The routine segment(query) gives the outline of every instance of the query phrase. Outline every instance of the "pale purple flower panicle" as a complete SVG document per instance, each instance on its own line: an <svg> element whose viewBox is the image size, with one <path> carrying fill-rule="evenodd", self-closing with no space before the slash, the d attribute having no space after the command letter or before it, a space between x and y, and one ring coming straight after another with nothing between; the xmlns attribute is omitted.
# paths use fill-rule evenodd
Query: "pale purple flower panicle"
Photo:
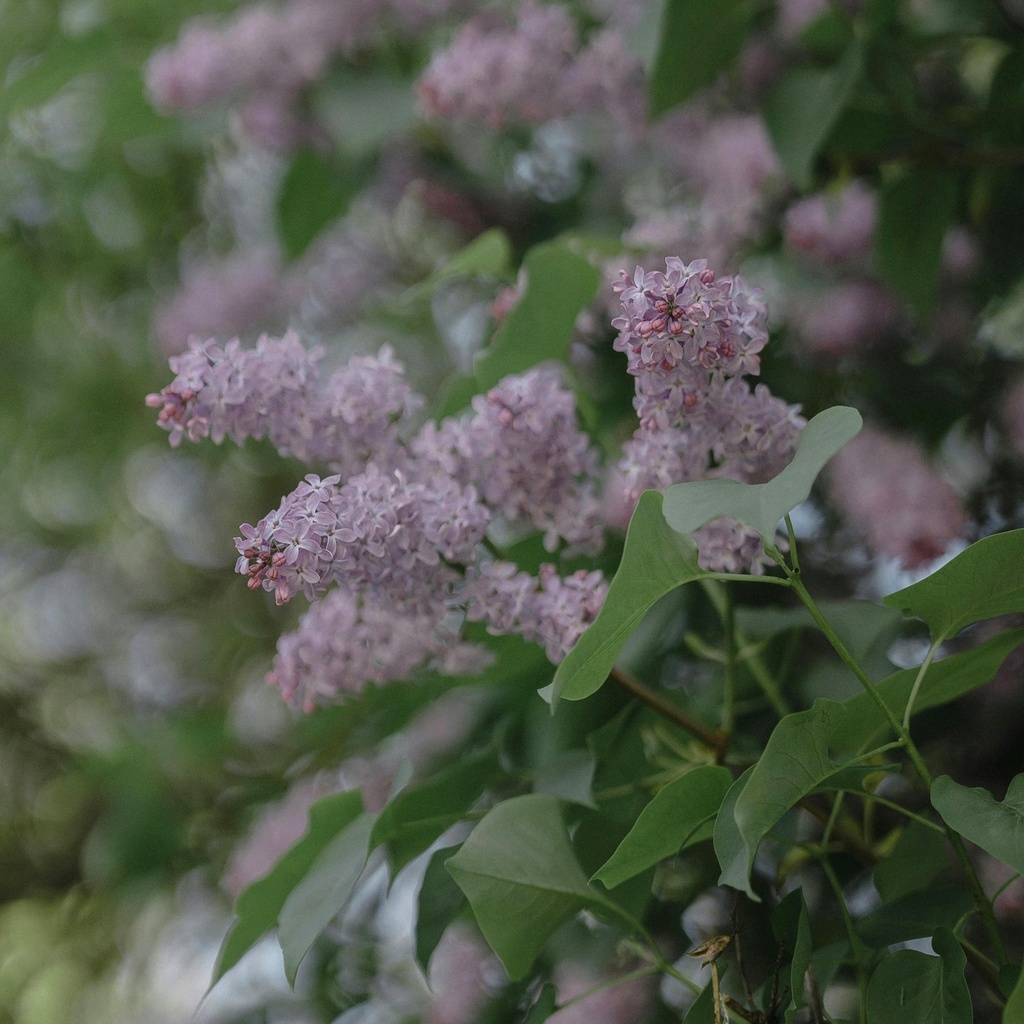
<svg viewBox="0 0 1024 1024"><path fill-rule="evenodd" d="M767 341L766 310L758 290L748 288L741 278L717 278L702 259L687 265L674 256L666 261L666 271L647 272L638 267L631 279L623 273L620 285L622 315L612 322L620 333L613 346L627 355L629 372L637 378L635 403L641 426L625 447L620 470L627 486L627 499L634 503L645 488L663 489L677 482L722 476L757 483L773 477L791 459L803 422L797 409L772 396L763 384L752 390L742 375L759 372L759 353ZM755 533L721 520L696 533L703 567L724 571L763 565L763 551Z"/></svg>
<svg viewBox="0 0 1024 1024"><path fill-rule="evenodd" d="M467 584L462 596L465 603L467 620L485 623L489 632L495 635L520 634L527 640L541 645L550 661L556 664L562 661L600 611L607 592L607 584L599 571L580 571L562 579L553 565L541 565L537 578L521 571L512 563L497 561L484 563L467 571Z"/></svg>
<svg viewBox="0 0 1024 1024"><path fill-rule="evenodd" d="M936 472L919 446L913 442L893 437L868 425L859 435L841 449L830 464L828 474L832 497L848 519L864 536L874 553L897 558L905 568L911 569L940 557L961 535L968 518L954 488Z"/></svg>
<svg viewBox="0 0 1024 1024"><path fill-rule="evenodd" d="M568 8L555 4L541 5L528 0L520 6L514 26L497 15L479 15L464 26L447 49L437 52L416 86L427 113L434 117L480 120L496 128L504 124L543 121L566 113L563 81L579 39Z"/></svg>
<svg viewBox="0 0 1024 1024"><path fill-rule="evenodd" d="M443 623L447 611L441 591L434 611L411 612L365 596L360 598L340 586L310 606L296 630L279 638L273 669L267 681L280 688L285 700L306 710L325 703L336 702L341 695L361 692L368 683L383 684L408 677L417 668L451 658L454 653L470 647L479 662L476 646L462 643Z"/></svg>
<svg viewBox="0 0 1024 1024"><path fill-rule="evenodd" d="M446 50L438 51L417 84L418 95L429 117L481 121L496 129L511 124L532 124L586 110L607 110L623 121L642 119L642 75L639 62L623 43L620 32L613 28L597 34L582 50L572 15L567 6L526 1L519 7L514 25L498 14L481 14L463 27Z"/></svg>
<svg viewBox="0 0 1024 1024"><path fill-rule="evenodd" d="M214 340L191 340L188 351L169 360L176 377L161 393L147 396L147 405L161 410L157 422L170 432L171 445L211 437L216 444L228 437L240 444L247 438L268 437L280 452L310 462L323 462L345 475L362 470L371 457L383 466L400 462L399 430L418 403L390 349L384 346L376 357L357 356L323 384L319 376L320 349L306 350L292 331L279 339L262 336L255 349L243 349L237 339L222 346Z"/></svg>
<svg viewBox="0 0 1024 1024"><path fill-rule="evenodd" d="M435 609L458 576L452 566L472 563L488 522L487 510L479 503L475 490L444 478L425 484L409 480L399 471L386 474L373 465L341 486L337 475L323 480L312 474L254 527L244 523L235 542L240 555L235 570L248 577L250 586L272 591L280 605L302 590L310 600L322 595L334 583L361 594L371 593L395 606L419 612Z"/></svg>
<svg viewBox="0 0 1024 1024"><path fill-rule="evenodd" d="M554 551L560 537L568 542L570 549L594 554L602 546L603 534L598 493L598 454L577 424L574 396L562 384L558 368L549 365L535 368L523 374L506 377L490 391L473 399L473 415L461 420L446 420L438 427L428 425L413 442L413 449L423 465L437 465L441 471L477 488L484 503L500 518L512 524L528 523L544 532L546 549Z"/></svg>

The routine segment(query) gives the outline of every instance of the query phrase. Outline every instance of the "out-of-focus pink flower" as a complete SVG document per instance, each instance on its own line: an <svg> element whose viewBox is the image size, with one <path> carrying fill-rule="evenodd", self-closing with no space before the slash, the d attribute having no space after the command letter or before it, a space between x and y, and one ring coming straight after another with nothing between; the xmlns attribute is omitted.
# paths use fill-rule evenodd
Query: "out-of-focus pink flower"
<svg viewBox="0 0 1024 1024"><path fill-rule="evenodd" d="M938 558L962 533L967 523L967 515L953 487L936 472L919 446L914 442L893 437L874 427L866 426L862 432L839 451L829 466L829 486L833 499L849 521L864 535L870 548L877 554L897 558L905 568L911 569Z"/></svg>
<svg viewBox="0 0 1024 1024"><path fill-rule="evenodd" d="M853 181L837 194L818 193L801 200L787 210L783 228L784 239L789 247L817 261L832 264L845 263L865 257L870 251L874 237L877 209L877 201L874 191L861 181Z"/></svg>
<svg viewBox="0 0 1024 1024"><path fill-rule="evenodd" d="M650 978L641 978L600 989L589 997L560 1010L549 1018L550 1024L639 1024L646 1019L650 1005L654 984ZM558 1002L563 1003L608 980L609 976L600 973L587 965L565 960L557 966L555 980Z"/></svg>
<svg viewBox="0 0 1024 1024"><path fill-rule="evenodd" d="M810 350L831 356L840 356L861 350L877 343L900 327L904 318L903 307L891 292L879 285L869 281L850 281L834 287L815 297L795 318L798 333Z"/></svg>
<svg viewBox="0 0 1024 1024"><path fill-rule="evenodd" d="M508 980L498 959L478 933L467 925L455 923L446 930L431 959L428 982L434 997L429 1013L428 1024L474 1024L483 1006Z"/></svg>

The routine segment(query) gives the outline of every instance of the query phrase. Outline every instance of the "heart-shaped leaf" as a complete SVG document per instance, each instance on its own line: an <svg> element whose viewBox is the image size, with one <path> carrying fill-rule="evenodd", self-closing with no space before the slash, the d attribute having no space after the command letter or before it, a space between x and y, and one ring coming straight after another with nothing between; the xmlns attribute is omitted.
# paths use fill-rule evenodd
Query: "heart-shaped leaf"
<svg viewBox="0 0 1024 1024"><path fill-rule="evenodd" d="M468 898L482 932L503 963L513 981L523 978L552 933L587 904L595 895L573 853L557 799L544 794L531 794L502 801L482 819L457 854L446 862L447 869Z"/></svg>
<svg viewBox="0 0 1024 1024"><path fill-rule="evenodd" d="M716 518L729 516L756 530L767 543L773 542L779 521L809 496L813 483L827 462L861 430L862 421L859 413L852 408L837 406L818 414L804 428L795 454L790 464L771 480L762 484L747 484L727 479L680 483L665 491L663 509L666 520L673 529L688 534Z"/></svg>

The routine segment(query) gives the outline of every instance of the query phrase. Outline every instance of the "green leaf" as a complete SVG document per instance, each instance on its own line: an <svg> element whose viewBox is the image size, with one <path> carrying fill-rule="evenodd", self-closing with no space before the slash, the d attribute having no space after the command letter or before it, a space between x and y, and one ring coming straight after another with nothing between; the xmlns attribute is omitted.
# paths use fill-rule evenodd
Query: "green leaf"
<svg viewBox="0 0 1024 1024"><path fill-rule="evenodd" d="M1005 659L1019 644L1024 643L1024 626L998 634L979 646L934 662L928 669L914 703L915 714L950 702L991 680ZM880 742L892 730L889 721L869 694L861 692L844 702L848 715L833 737L833 743L841 750L858 751ZM885 703L901 721L918 673L917 667L898 671L875 685Z"/></svg>
<svg viewBox="0 0 1024 1024"><path fill-rule="evenodd" d="M913 892L875 910L856 923L856 931L863 941L873 948L880 949L897 943L930 936L940 927L953 928L963 915L970 912L975 905L972 895L965 885L953 881L941 881L925 889Z"/></svg>
<svg viewBox="0 0 1024 1024"><path fill-rule="evenodd" d="M355 886L366 864L374 816L365 812L340 831L319 855L307 874L286 900L279 917L279 940L284 956L286 976L293 986L299 966L316 939L343 907Z"/></svg>
<svg viewBox="0 0 1024 1024"><path fill-rule="evenodd" d="M366 182L366 168L359 164L340 165L313 150L302 150L295 156L281 184L277 202L277 220L278 232L288 258L293 259L300 255L321 230L347 210L353 198Z"/></svg>
<svg viewBox="0 0 1024 1024"><path fill-rule="evenodd" d="M421 283L415 286L406 294L407 298L417 296L423 291L429 291L442 282L453 278L480 275L497 278L506 278L511 274L512 248L506 233L499 228L491 228L478 235L464 247L454 254Z"/></svg>
<svg viewBox="0 0 1024 1024"><path fill-rule="evenodd" d="M610 858L593 877L609 888L613 888L690 845L712 836L715 816L732 782L732 775L725 767L704 765L693 769L664 787L641 812L633 827Z"/></svg>
<svg viewBox="0 0 1024 1024"><path fill-rule="evenodd" d="M554 1014L557 1000L557 992L553 984L545 982L536 1001L531 1008L523 1024L543 1024Z"/></svg>
<svg viewBox="0 0 1024 1024"><path fill-rule="evenodd" d="M956 212L958 189L955 173L942 168L920 167L907 170L882 184L879 199L879 219L875 240L877 269L884 279L904 298L920 321L926 321L933 308L938 280L943 240Z"/></svg>
<svg viewBox="0 0 1024 1024"><path fill-rule="evenodd" d="M875 885L884 903L892 903L911 893L926 889L949 868L948 848L946 839L943 833L912 820L901 834L891 854L874 868Z"/></svg>
<svg viewBox="0 0 1024 1024"><path fill-rule="evenodd" d="M839 406L828 409L814 417L803 430L796 452L790 464L771 480L762 484L748 484L726 479L681 483L668 488L664 496L664 516L671 527L681 533L688 534L720 516L731 516L757 531L767 543L773 543L779 521L809 496L813 483L827 462L861 430L862 422L859 412L851 408Z"/></svg>
<svg viewBox="0 0 1024 1024"><path fill-rule="evenodd" d="M932 945L938 955L933 957L913 950L900 950L887 956L872 975L867 992L867 1018L874 1024L970 1024L973 1020L972 1004L964 973L966 958L952 932L946 928L939 928L932 938Z"/></svg>
<svg viewBox="0 0 1024 1024"><path fill-rule="evenodd" d="M1024 971L1021 971L1017 978L1016 983L1009 996L1005 1007L1003 1011L1002 1024L1024 1024Z"/></svg>
<svg viewBox="0 0 1024 1024"><path fill-rule="evenodd" d="M826 69L799 68L789 72L776 88L765 105L765 122L775 148L785 169L800 188L807 189L811 186L814 163L861 75L863 59L860 44L853 42L833 67Z"/></svg>
<svg viewBox="0 0 1024 1024"><path fill-rule="evenodd" d="M729 884L745 893L754 901L760 900L751 887L748 863L747 845L740 831L734 814L736 805L751 777L754 768L753 764L735 781L724 798L715 822L713 834L713 846L721 869L720 884Z"/></svg>
<svg viewBox="0 0 1024 1024"><path fill-rule="evenodd" d="M719 1024L720 1017L715 1009L713 984L709 982L700 993L697 998L689 1008L683 1020L683 1024ZM720 964L719 973L721 978L725 972Z"/></svg>
<svg viewBox="0 0 1024 1024"><path fill-rule="evenodd" d="M592 790L596 764L592 751L580 748L560 752L538 767L534 785L534 792L550 795L591 808L596 808Z"/></svg>
<svg viewBox="0 0 1024 1024"><path fill-rule="evenodd" d="M362 798L358 792L347 792L326 797L311 805L309 827L303 836L266 875L246 888L239 896L235 908L236 920L221 946L213 978L215 984L268 931L277 924L278 917L289 895L301 881L321 853L337 835L355 820L363 810Z"/></svg>
<svg viewBox="0 0 1024 1024"><path fill-rule="evenodd" d="M706 575L697 564L696 549L692 539L669 528L662 511L663 496L656 491L646 491L641 496L630 522L620 565L610 584L608 594L598 616L557 669L554 677L553 696L569 700L579 700L591 695L603 685L627 639L653 605L670 590Z"/></svg>
<svg viewBox="0 0 1024 1024"><path fill-rule="evenodd" d="M948 825L967 839L1018 872L1024 873L1024 774L1019 774L1011 781L1003 802L999 802L985 789L963 787L947 776L941 776L933 782L930 793L932 805Z"/></svg>
<svg viewBox="0 0 1024 1024"><path fill-rule="evenodd" d="M746 0L716 0L713 16L709 13L705 0L666 0L662 17L660 41L648 84L648 110L652 120L686 100L701 88L710 84L731 65L742 49L753 13L753 5Z"/></svg>
<svg viewBox="0 0 1024 1024"><path fill-rule="evenodd" d="M424 974L428 975L429 961L444 933L466 905L466 899L445 866L445 862L459 847L452 846L435 850L427 864L417 898L417 912L414 941L415 957Z"/></svg>
<svg viewBox="0 0 1024 1024"><path fill-rule="evenodd" d="M430 846L444 831L464 818L465 814L500 771L497 753L492 749L476 755L461 757L457 763L432 775L426 782L414 788L402 790L383 809L377 817L370 840L371 849L386 844L389 860L395 873Z"/></svg>
<svg viewBox="0 0 1024 1024"><path fill-rule="evenodd" d="M837 788L852 788L859 776L878 770L877 766L846 766L833 762L828 753L829 740L846 715L843 705L820 697L809 710L785 716L775 727L758 762L734 784L719 813L720 820L726 813L729 798L743 780L731 811L740 842L731 837L727 849L728 863L720 858L723 870L719 881L745 892L756 901L760 901L750 888L750 875L759 842L788 810L804 797L818 791ZM716 854L719 850L719 830L716 822Z"/></svg>
<svg viewBox="0 0 1024 1024"><path fill-rule="evenodd" d="M790 1000L785 1012L785 1021L790 1024L797 1010L806 1004L805 985L805 976L811 961L812 942L807 909L802 890L798 888L789 893L772 912L772 926L775 936L784 947L785 955L790 964L789 977Z"/></svg>
<svg viewBox="0 0 1024 1024"><path fill-rule="evenodd" d="M547 242L534 247L525 254L523 264L527 277L525 290L498 328L490 346L478 355L475 370L480 391L488 390L509 374L521 373L546 360L566 358L570 338L578 314L595 296L600 280L599 272L586 260L558 242Z"/></svg>
<svg viewBox="0 0 1024 1024"><path fill-rule="evenodd" d="M483 934L501 960L513 981L523 978L552 933L587 904L595 895L573 854L557 799L548 795L531 794L503 801L484 817L456 855L447 861L447 868L469 900Z"/></svg>
<svg viewBox="0 0 1024 1024"><path fill-rule="evenodd" d="M935 572L919 582L884 598L884 603L901 611L904 615L918 617L928 624L933 638L953 636L968 625L997 615L1024 611L1024 529L992 535L977 541Z"/></svg>

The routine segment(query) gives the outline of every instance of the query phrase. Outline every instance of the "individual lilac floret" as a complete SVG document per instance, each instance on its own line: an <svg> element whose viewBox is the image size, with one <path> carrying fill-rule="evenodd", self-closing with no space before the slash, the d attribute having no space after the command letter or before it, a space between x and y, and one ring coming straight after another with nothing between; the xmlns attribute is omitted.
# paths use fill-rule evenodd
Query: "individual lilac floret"
<svg viewBox="0 0 1024 1024"><path fill-rule="evenodd" d="M770 479L790 461L804 422L797 409L772 396L763 384L752 390L742 375L759 372L759 353L767 341L766 310L758 291L748 288L741 278L717 278L702 259L687 265L677 258L668 258L665 272L647 272L638 267L631 279L623 273L620 286L622 315L612 322L621 331L613 346L627 355L629 372L637 379L635 404L641 426L625 447L620 469L628 503L634 503L645 488L662 490L678 482L721 477L752 483ZM731 522L717 521L696 533L702 567L733 573L749 566L758 572L766 562L757 535Z"/></svg>
<svg viewBox="0 0 1024 1024"><path fill-rule="evenodd" d="M918 444L893 437L868 425L835 456L829 467L829 480L832 497L848 519L865 537L874 553L899 559L905 568L913 569L942 555L961 535L968 517L953 487L937 473Z"/></svg>
<svg viewBox="0 0 1024 1024"><path fill-rule="evenodd" d="M254 527L245 523L235 541L240 556L235 570L248 577L248 586L274 592L280 605L300 591L313 600L336 583L361 594L370 593L408 611L435 610L458 575L452 566L472 563L489 519L474 490L443 477L428 484L411 481L398 471L386 474L373 465L341 486L338 475L322 479L312 474Z"/></svg>
<svg viewBox="0 0 1024 1024"><path fill-rule="evenodd" d="M839 264L862 258L869 254L874 238L877 210L877 200L874 191L861 181L855 180L834 195L820 193L801 200L786 210L783 231L784 239L789 247L818 261L830 264Z"/></svg>
<svg viewBox="0 0 1024 1024"><path fill-rule="evenodd" d="M467 587L463 593L467 619L485 623L491 635L519 634L528 641L539 643L552 663L557 664L563 660L598 614L607 593L607 584L599 571L580 571L562 579L553 565L541 565L537 578L521 571L512 563L498 561L482 564L467 571Z"/></svg>
<svg viewBox="0 0 1024 1024"><path fill-rule="evenodd" d="M461 420L446 420L438 427L428 425L413 442L413 450L422 462L477 488L485 505L510 524L528 523L545 533L545 547L552 552L563 537L571 549L595 554L602 546L603 536L598 493L598 454L578 425L573 394L563 386L556 366L548 365L505 378L490 391L473 399L473 415Z"/></svg>
<svg viewBox="0 0 1024 1024"><path fill-rule="evenodd" d="M429 665L445 666L453 657L471 655L479 667L483 650L461 642L443 623L447 611L442 598L433 611L412 612L366 597L358 598L344 588L336 588L309 607L296 631L283 635L278 641L276 658L267 682L279 687L286 700L308 711L321 704L336 702L341 695L360 693L368 683L383 684L408 677L415 669Z"/></svg>
<svg viewBox="0 0 1024 1024"><path fill-rule="evenodd" d="M240 445L247 438L267 437L283 455L291 455L307 462L323 462L345 475L361 471L371 457L383 466L400 463L399 429L418 403L390 349L385 346L376 357L358 356L322 384L317 364L323 353L318 349L306 350L290 330L280 339L262 336L255 349L243 349L236 339L222 346L213 339L203 342L193 338L188 351L169 360L176 379L160 393L147 396L147 406L161 409L157 422L170 433L172 447L185 438L193 442L209 436L218 444L227 436Z"/></svg>

